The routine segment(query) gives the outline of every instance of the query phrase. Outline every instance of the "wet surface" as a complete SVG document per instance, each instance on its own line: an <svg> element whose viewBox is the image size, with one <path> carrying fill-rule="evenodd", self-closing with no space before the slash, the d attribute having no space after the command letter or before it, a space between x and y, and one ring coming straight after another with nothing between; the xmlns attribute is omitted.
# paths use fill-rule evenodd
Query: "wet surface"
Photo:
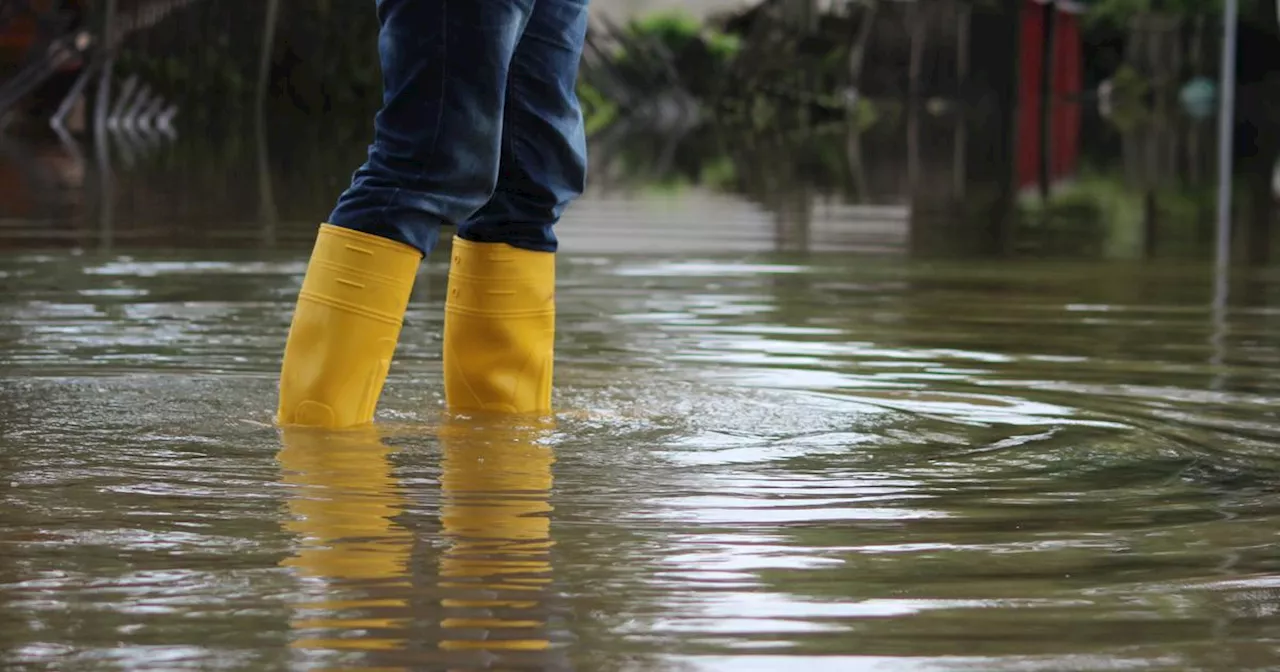
<svg viewBox="0 0 1280 672"><path fill-rule="evenodd" d="M1237 167L1235 271L1213 269L1213 120L1193 117L1125 127L1083 108L1078 163L1039 200L1034 158L1010 136L1013 113L989 107L877 101L877 122L863 130L839 124L734 128L707 118L686 129L611 128L592 138L590 191L561 222L555 422L539 426L443 415L439 349L447 257L437 250L420 275L375 430L342 433L282 432L271 425L280 355L314 231L364 155L367 119L308 116L221 135L181 116L175 137L117 132L100 145L6 134L0 148L0 668L41 669L1048 670L1141 669L1263 670L1280 668L1280 316L1272 257L1277 192L1275 147L1261 143Z"/></svg>
<svg viewBox="0 0 1280 672"><path fill-rule="evenodd" d="M871 118L791 116L749 97L752 114L627 115L592 136L590 190L561 223L555 421L537 425L444 415L439 348L447 255L437 250L420 275L375 428L349 432L280 431L271 424L280 356L314 232L363 156L378 80L368 58L373 17L302 3L274 30L258 2L207 3L125 43L117 78L139 75L179 105L176 133L116 127L98 143L16 132L0 136L0 669L709 670L1280 670L1280 276L1272 265L1280 173L1271 89L1242 87L1237 142L1234 272L1212 269L1216 122L1209 113L1119 114L1089 95L1056 103L1072 132L1052 143L1062 170L1043 186L1036 138L1009 100L986 89L932 91L914 103L867 94ZM719 11L738 2L599 1L592 7L614 20L661 7ZM260 105L245 73L260 72L274 102ZM950 73L949 54L925 74Z"/></svg>
<svg viewBox="0 0 1280 672"><path fill-rule="evenodd" d="M0 469L5 484L0 533L0 659L4 666L70 669L500 669L845 670L1273 669L1280 660L1280 459L1277 454L1280 339L1273 302L1280 278L1268 269L1239 270L1225 303L1215 309L1212 269L1195 263L1063 262L935 262L844 254L564 254L561 261L556 424L542 427L442 416L439 352L445 255L437 253L420 279L374 433L282 433L269 426L279 357L305 260L305 245L279 249L13 252L0 257Z"/></svg>

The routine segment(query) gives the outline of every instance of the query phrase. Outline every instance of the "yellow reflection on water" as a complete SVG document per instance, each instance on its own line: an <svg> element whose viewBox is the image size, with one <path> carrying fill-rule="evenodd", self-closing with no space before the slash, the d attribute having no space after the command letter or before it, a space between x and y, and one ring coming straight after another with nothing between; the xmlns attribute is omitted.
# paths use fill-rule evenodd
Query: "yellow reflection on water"
<svg viewBox="0 0 1280 672"><path fill-rule="evenodd" d="M389 449L374 428L334 432L300 429L285 429L279 458L285 484L292 486L287 529L300 537L295 553L281 563L309 580L307 598L294 605L294 649L404 654L420 659L432 649L450 658L477 652L502 657L536 655L551 648L545 603L552 578L550 522L553 450L539 440L547 436L550 425L512 418L450 418L437 429L441 448L440 511L442 550L438 559L438 601L410 601L413 593L424 593L430 579L414 569L414 533L394 521L410 504L392 472ZM436 640L436 646L421 647L424 636ZM435 545L418 544L419 552ZM438 626L423 628L425 620Z"/></svg>
<svg viewBox="0 0 1280 672"><path fill-rule="evenodd" d="M291 515L285 526L302 539L294 555L281 562L304 576L327 580L320 597L297 605L299 615L291 625L299 634L318 631L342 633L343 637L314 637L305 635L293 641L293 647L348 650L390 650L404 648L408 611L409 564L413 540L412 533L392 521L407 505L392 475L389 459L392 449L384 444L373 427L341 432L327 432L305 429L285 429L282 449L278 455L285 483L295 487L288 504ZM352 592L359 594L345 599L334 596Z"/></svg>
<svg viewBox="0 0 1280 672"><path fill-rule="evenodd" d="M520 419L494 417L450 420L442 426L439 434L443 450L441 487L443 532L449 544L440 561L440 586L444 594L441 648L448 650L539 651L549 648L544 603L551 576L550 492L552 484L553 450L538 441L550 427Z"/></svg>

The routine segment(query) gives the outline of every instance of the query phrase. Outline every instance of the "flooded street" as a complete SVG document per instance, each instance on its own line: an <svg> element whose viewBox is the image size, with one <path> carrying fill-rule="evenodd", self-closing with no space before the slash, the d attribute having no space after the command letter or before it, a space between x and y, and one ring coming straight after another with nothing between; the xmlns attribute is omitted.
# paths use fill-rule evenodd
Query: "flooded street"
<svg viewBox="0 0 1280 672"><path fill-rule="evenodd" d="M280 433L270 425L279 357L307 249L284 251L13 252L0 259L0 467L6 486L0 529L0 661L15 669L312 669L849 670L1275 669L1280 631L1280 487L1275 412L1280 381L1275 272L1243 269L1233 283L1229 311L1212 310L1212 271L1199 263L917 261L849 254L562 254L555 427L443 418L439 346L446 255L438 253L418 284L375 432L334 434Z"/></svg>
<svg viewBox="0 0 1280 672"><path fill-rule="evenodd" d="M654 61L655 71L598 68L597 85L630 71L628 95L588 97L589 189L559 225L554 423L445 415L440 352L449 240L428 259L418 278L374 427L346 432L283 431L273 425L283 347L317 228L364 157L379 88L368 3L232 2L167 4L171 22L127 38L114 80L120 88L154 86L177 113L174 129L121 123L92 138L13 124L0 141L0 670L557 670L629 672L1211 670L1280 670L1280 338L1278 81L1246 78L1265 58L1242 56L1230 272L1214 266L1216 120L1198 78L1198 108L1167 92L1111 98L1113 63L1093 63L1064 96L1015 69L1022 19L952 1L936 14L923 3L869 3L859 31L828 16L820 34L852 51L770 41L775 29L720 34L718 59L746 44L744 61ZM816 62L853 70L855 33L870 43L866 88L805 81ZM733 0L597 2L602 18L685 5L702 13L746 6ZM649 25L660 34L683 25L668 18ZM1196 73L1210 72L1207 41ZM643 51L617 51L614 66Z"/></svg>

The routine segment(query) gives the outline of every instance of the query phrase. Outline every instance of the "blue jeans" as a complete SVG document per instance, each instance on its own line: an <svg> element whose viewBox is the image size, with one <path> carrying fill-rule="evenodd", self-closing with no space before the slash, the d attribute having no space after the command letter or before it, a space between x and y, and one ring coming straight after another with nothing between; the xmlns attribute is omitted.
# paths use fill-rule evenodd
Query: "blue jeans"
<svg viewBox="0 0 1280 672"><path fill-rule="evenodd" d="M374 138L365 161L329 217L331 224L389 238L415 247L425 255L436 246L440 225L456 225L458 237L475 242L500 242L535 251L555 252L558 244L553 229L567 205L584 191L586 170L586 137L575 85L587 27L587 0L376 0L380 28L379 49L384 85L383 104L375 119Z"/></svg>

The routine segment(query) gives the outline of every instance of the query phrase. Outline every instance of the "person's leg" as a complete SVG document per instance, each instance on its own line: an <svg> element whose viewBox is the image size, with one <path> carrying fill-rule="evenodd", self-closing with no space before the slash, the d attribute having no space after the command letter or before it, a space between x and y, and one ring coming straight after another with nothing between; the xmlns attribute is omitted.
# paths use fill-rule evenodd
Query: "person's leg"
<svg viewBox="0 0 1280 672"><path fill-rule="evenodd" d="M351 185L340 197L329 219L331 224L385 237L412 246L427 255L435 245L440 225L458 225L467 220L489 200L497 183L504 123L503 112L513 55L535 0L377 0L381 28L379 44L384 86L383 104L375 119L375 135L365 163L353 175Z"/></svg>
<svg viewBox="0 0 1280 672"><path fill-rule="evenodd" d="M537 0L511 63L498 181L494 195L480 211L460 225L454 240L445 320L443 360L447 406L454 411L497 410L512 412L549 412L555 326L555 253L559 245L553 229L566 207L584 191L586 170L586 138L575 86L587 25L587 0Z"/></svg>
<svg viewBox="0 0 1280 672"><path fill-rule="evenodd" d="M435 246L439 225L463 223L490 198L497 180L507 82L512 57L535 0L377 0L380 27L379 48L384 80L384 103L377 116L369 156L319 232L293 318L281 370L278 422L287 425L349 426L370 423L387 374L420 260Z"/></svg>
<svg viewBox="0 0 1280 672"><path fill-rule="evenodd" d="M458 227L459 238L482 243L506 243L526 250L555 252L559 244L553 230L566 208L585 188L587 161L585 127L575 87L587 28L587 0L537 0L511 63L507 103L505 110L498 181L493 195L481 209Z"/></svg>

